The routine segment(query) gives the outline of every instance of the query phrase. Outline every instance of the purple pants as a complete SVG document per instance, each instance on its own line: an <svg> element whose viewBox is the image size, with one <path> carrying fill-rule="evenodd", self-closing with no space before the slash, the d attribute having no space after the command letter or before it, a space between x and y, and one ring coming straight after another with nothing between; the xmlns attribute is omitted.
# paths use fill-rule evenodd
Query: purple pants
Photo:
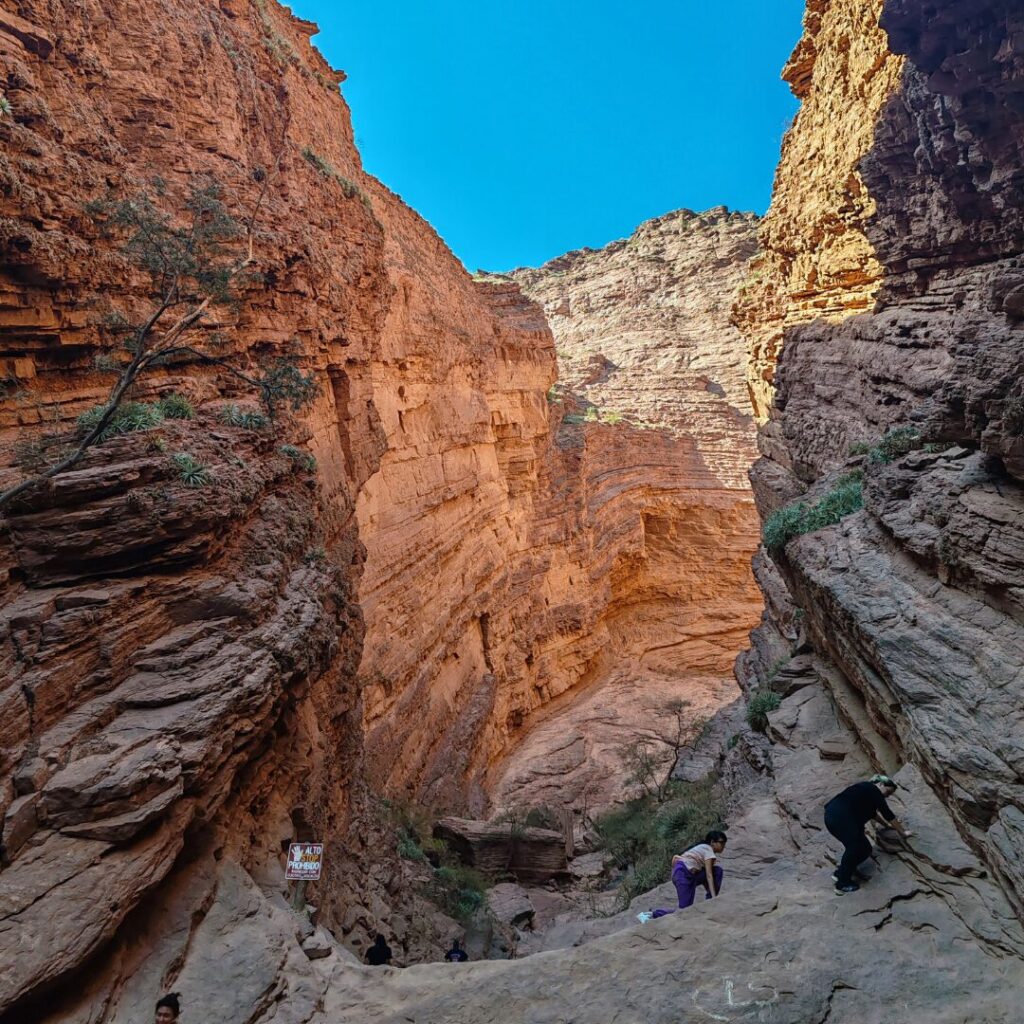
<svg viewBox="0 0 1024 1024"><path fill-rule="evenodd" d="M678 908L683 909L691 906L694 902L698 886L704 886L706 893L705 899L710 899L712 894L708 891L706 873L702 870L696 874L691 873L682 862L675 864L672 874L672 879L678 895ZM712 869L716 892L721 892L723 873L723 869L715 864ZM670 909L658 909L653 912L653 918L659 918L675 912Z"/></svg>

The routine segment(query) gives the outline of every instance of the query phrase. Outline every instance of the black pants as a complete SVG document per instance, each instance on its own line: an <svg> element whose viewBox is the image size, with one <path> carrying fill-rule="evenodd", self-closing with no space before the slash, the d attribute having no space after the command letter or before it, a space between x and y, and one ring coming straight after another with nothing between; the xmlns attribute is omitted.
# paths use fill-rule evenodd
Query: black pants
<svg viewBox="0 0 1024 1024"><path fill-rule="evenodd" d="M859 864L868 859L871 854L872 847L865 834L864 825L846 815L842 811L826 807L824 820L827 830L844 845L844 852L836 873L838 885L849 885L852 881L853 873Z"/></svg>

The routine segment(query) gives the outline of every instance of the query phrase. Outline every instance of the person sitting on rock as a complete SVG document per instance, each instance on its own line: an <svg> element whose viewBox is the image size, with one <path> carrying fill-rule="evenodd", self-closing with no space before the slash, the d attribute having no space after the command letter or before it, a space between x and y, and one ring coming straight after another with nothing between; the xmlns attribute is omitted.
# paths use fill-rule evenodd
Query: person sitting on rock
<svg viewBox="0 0 1024 1024"><path fill-rule="evenodd" d="M368 949L365 958L367 963L372 966L390 965L392 957L392 953L391 949L387 944L383 934L377 933L374 944Z"/></svg>
<svg viewBox="0 0 1024 1024"><path fill-rule="evenodd" d="M444 957L445 961L450 962L465 962L469 960L468 954L461 947L460 940L453 938L452 946L446 953Z"/></svg>
<svg viewBox="0 0 1024 1024"><path fill-rule="evenodd" d="M175 1024L178 1020L180 1012L179 993L168 993L159 999L156 1004L155 1015L155 1024Z"/></svg>
<svg viewBox="0 0 1024 1024"><path fill-rule="evenodd" d="M852 784L825 804L824 820L827 830L843 844L844 851L837 870L833 875L836 893L841 895L857 891L859 887L856 880L867 881L867 877L858 871L858 866L871 856L872 846L865 833L866 824L875 819L885 827L894 829L906 838L912 835L899 821L886 800L896 791L897 785L887 775L875 775L869 780Z"/></svg>
<svg viewBox="0 0 1024 1024"><path fill-rule="evenodd" d="M718 856L726 849L727 837L723 831L714 830L707 833L703 842L692 847L672 858L672 880L677 892L679 909L690 907L694 902L698 885L706 888L706 899L711 899L720 894L724 871L717 863ZM654 910L651 917L658 918L674 912L669 909Z"/></svg>

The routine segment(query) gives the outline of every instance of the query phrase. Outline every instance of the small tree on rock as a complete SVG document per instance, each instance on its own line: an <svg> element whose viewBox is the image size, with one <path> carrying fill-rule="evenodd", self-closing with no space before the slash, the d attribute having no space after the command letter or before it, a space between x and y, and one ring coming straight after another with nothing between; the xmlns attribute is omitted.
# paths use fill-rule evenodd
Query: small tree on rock
<svg viewBox="0 0 1024 1024"><path fill-rule="evenodd" d="M260 168L252 176L261 186L257 199L244 223L231 216L220 183L206 178L192 186L183 210L176 217L160 206L165 194L163 183L155 181L152 190L122 200L111 196L87 204L86 211L104 235L120 239L124 256L151 280L152 305L141 316L131 317L114 307L105 318L106 327L119 338L127 359L106 354L97 360L98 368L117 374L105 404L79 420L76 432L53 432L34 443L33 467L37 472L0 493L0 509L78 464L89 450L119 431L135 385L148 371L177 359L194 359L218 366L256 392L271 421L287 406L296 411L311 403L319 388L313 374L303 372L291 359L282 358L254 374L244 371L222 354L224 337L199 329L215 308L237 304L237 287L252 277L255 260L255 228L272 177Z"/></svg>
<svg viewBox="0 0 1024 1024"><path fill-rule="evenodd" d="M653 796L661 804L668 796L670 784L685 754L694 750L707 729L708 721L704 716L693 717L691 700L673 699L665 705L657 722L643 734L618 749L628 783L639 787L644 795Z"/></svg>

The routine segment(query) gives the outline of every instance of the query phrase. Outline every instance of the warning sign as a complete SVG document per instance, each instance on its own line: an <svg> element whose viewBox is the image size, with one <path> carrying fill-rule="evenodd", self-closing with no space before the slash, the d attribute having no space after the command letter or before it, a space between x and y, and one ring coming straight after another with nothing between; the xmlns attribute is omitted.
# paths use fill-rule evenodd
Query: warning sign
<svg viewBox="0 0 1024 1024"><path fill-rule="evenodd" d="M289 847L286 874L286 880L315 881L320 879L323 854L323 844L315 843L292 843Z"/></svg>

